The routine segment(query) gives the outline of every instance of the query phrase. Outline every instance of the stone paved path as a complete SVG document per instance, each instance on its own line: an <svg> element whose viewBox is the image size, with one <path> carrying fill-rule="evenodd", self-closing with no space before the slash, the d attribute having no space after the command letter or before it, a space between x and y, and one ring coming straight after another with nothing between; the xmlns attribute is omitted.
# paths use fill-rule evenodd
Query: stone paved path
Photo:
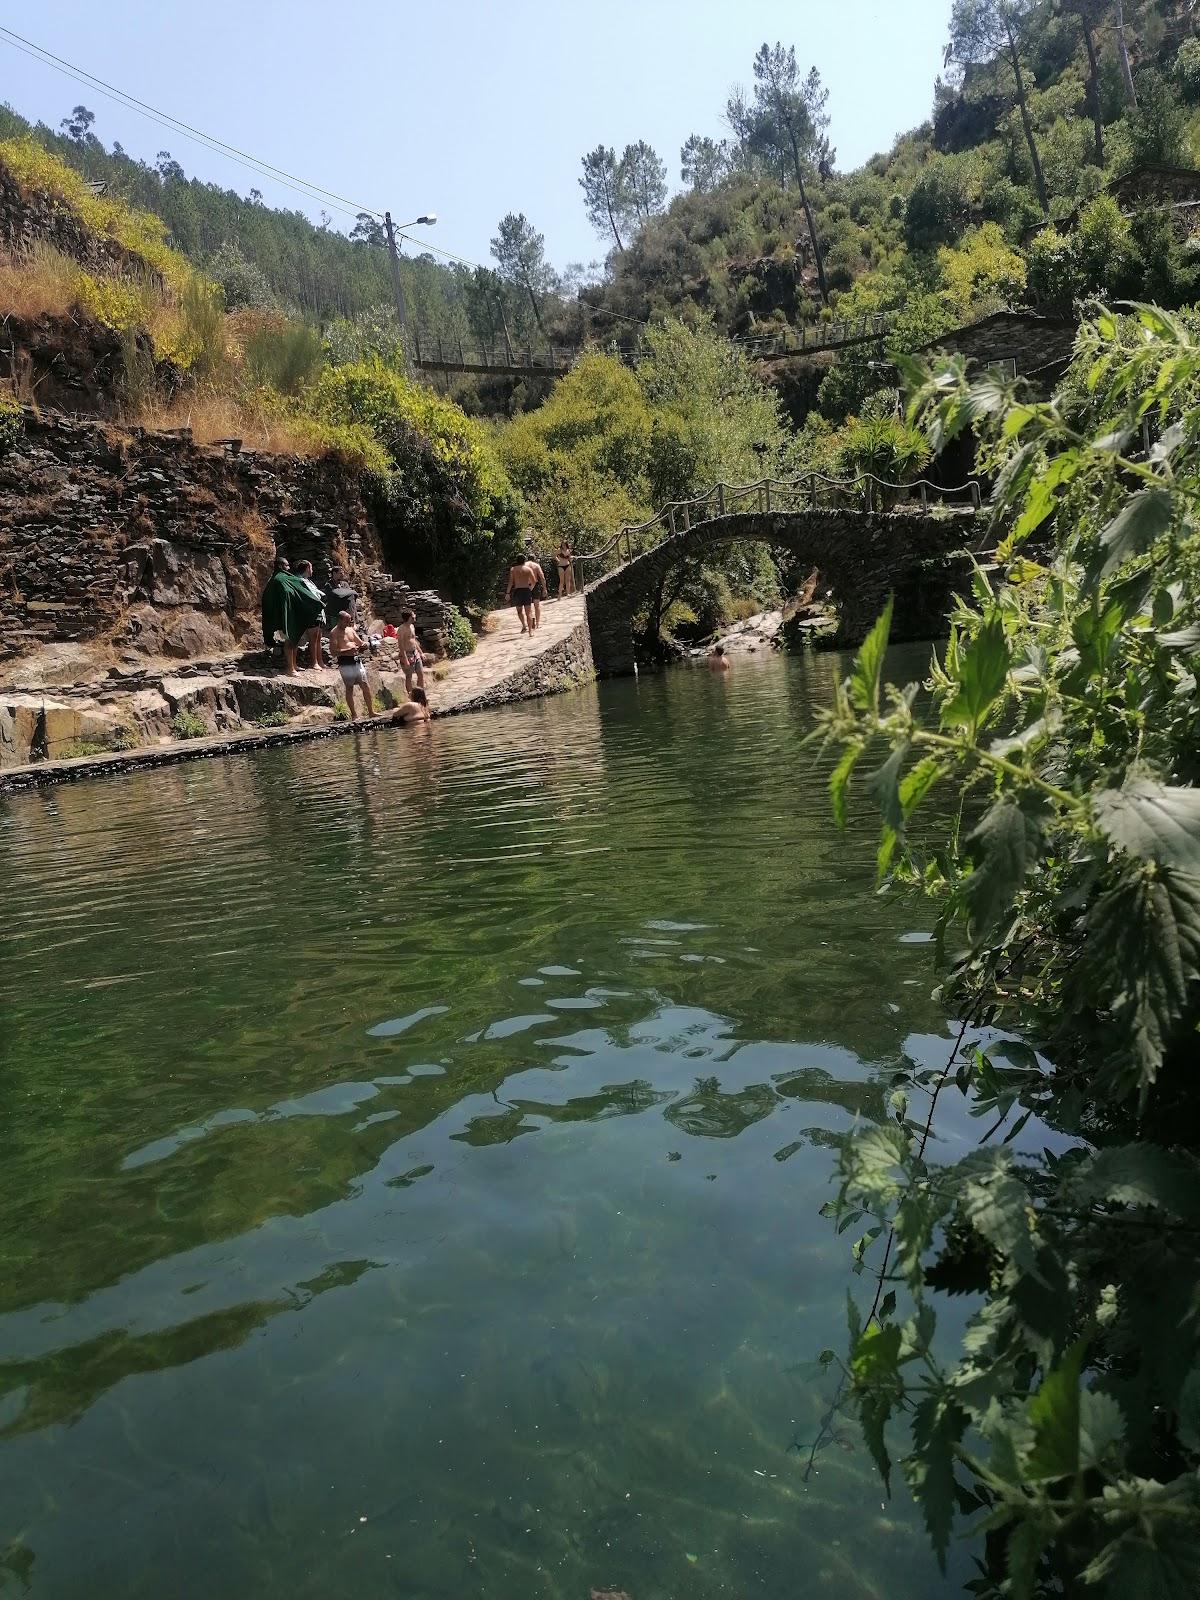
<svg viewBox="0 0 1200 1600"><path fill-rule="evenodd" d="M473 654L439 669L438 679L426 682L435 711L453 711L483 695L562 640L584 620L584 601L580 595L543 602L541 626L532 639L521 634L515 609L511 608L489 614L490 629L482 635Z"/></svg>
<svg viewBox="0 0 1200 1600"><path fill-rule="evenodd" d="M532 640L521 633L514 609L490 613L490 625L470 657L438 665L436 677L427 672L427 686L435 715L476 708L510 679L568 637L585 618L582 596L543 603L542 625ZM0 770L0 793L125 771L145 769L313 739L345 736L363 728L391 726L391 713L352 723L317 723L266 730L246 729L192 740L144 746L124 752L44 762ZM313 676L337 685L336 675L330 670ZM394 670L388 674L392 683L399 680Z"/></svg>

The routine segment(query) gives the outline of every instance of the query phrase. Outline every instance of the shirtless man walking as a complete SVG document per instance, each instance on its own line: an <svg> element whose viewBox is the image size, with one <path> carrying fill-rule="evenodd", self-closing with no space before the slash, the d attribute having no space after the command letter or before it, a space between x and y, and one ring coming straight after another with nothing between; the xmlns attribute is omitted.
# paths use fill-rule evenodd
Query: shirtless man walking
<svg viewBox="0 0 1200 1600"><path fill-rule="evenodd" d="M533 599L539 566L527 556L510 567L505 598L506 604L510 601L514 604L521 622L521 632L531 635L534 630Z"/></svg>
<svg viewBox="0 0 1200 1600"><path fill-rule="evenodd" d="M368 641L361 636L355 627L350 612L343 610L338 613L337 623L330 635L330 644L343 684L351 720L354 720L354 689L361 689L367 716L374 716L373 702L366 669L360 653L368 647Z"/></svg>
<svg viewBox="0 0 1200 1600"><path fill-rule="evenodd" d="M540 627L542 598L548 600L548 588L544 570L532 552L527 552L526 563L532 568L534 575L533 604L533 628L535 632Z"/></svg>

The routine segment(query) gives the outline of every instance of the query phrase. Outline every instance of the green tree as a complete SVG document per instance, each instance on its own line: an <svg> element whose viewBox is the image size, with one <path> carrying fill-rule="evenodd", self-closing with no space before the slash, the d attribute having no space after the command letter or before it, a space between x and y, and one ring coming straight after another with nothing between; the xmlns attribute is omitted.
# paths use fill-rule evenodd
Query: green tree
<svg viewBox="0 0 1200 1600"><path fill-rule="evenodd" d="M1015 96L1032 165L1038 200L1044 214L1049 215L1049 204L1043 172L1031 118L1020 50L1035 13L1033 0L955 0L950 23L949 56L962 68L989 62L1001 55L1006 56L1012 73Z"/></svg>
<svg viewBox="0 0 1200 1600"><path fill-rule="evenodd" d="M823 133L829 120L825 107L828 98L815 68L801 81L793 46L785 50L779 42L772 47L764 42L754 58L754 104L758 128L790 163L801 199L814 258L822 301L829 301L823 254L805 183L805 167L828 157L828 144Z"/></svg>
<svg viewBox="0 0 1200 1600"><path fill-rule="evenodd" d="M1183 162L1185 153L1184 134L1187 116L1164 77L1154 69L1146 68L1138 73L1138 101L1126 114L1124 120L1133 165L1174 165Z"/></svg>
<svg viewBox="0 0 1200 1600"><path fill-rule="evenodd" d="M603 238L611 232L617 251L624 248L619 226L619 215L622 209L615 149L600 144L582 159L583 175L579 181L583 189L587 216L596 232Z"/></svg>
<svg viewBox="0 0 1200 1600"><path fill-rule="evenodd" d="M499 222L497 235L491 240L491 253L496 260L501 276L522 288L527 296L538 329L544 335L546 331L540 301L556 285L553 269L546 260L544 236L536 231L523 214L510 212Z"/></svg>
<svg viewBox="0 0 1200 1600"><path fill-rule="evenodd" d="M938 446L971 428L982 434L999 576L976 571L970 600L957 605L945 654L932 664L932 702L882 679L891 603L839 691L825 728L842 752L830 784L835 814L844 824L851 773L873 751L868 790L882 812L879 872L938 901L937 946L948 962L942 995L959 1021L945 1067L897 1080L892 1122L847 1140L840 1159L839 1225L861 1230L855 1259L877 1263L876 1289L865 1315L852 1303L845 1382L885 1482L894 1448L942 1559L958 1515L976 1513L988 1540L974 1594L992 1600L1080 1594L1107 1600L1194 1595L1200 1576L1200 1107L1195 1071L1200 997L1200 719L1195 673L1200 637L1200 345L1197 320L1143 305L1128 319L1100 313L1081 330L1076 363L1054 399L1036 404L988 375L972 379L959 358L926 372L911 365L910 419ZM929 1154L944 1096L963 1095L982 1131L979 1147L962 1157ZM962 1339L938 1327L946 1295L975 1297ZM1145 421L1156 437L1148 456L1136 447ZM929 795L945 791L935 815L917 814Z"/></svg>
<svg viewBox="0 0 1200 1600"><path fill-rule="evenodd" d="M1093 144L1095 164L1103 169L1105 154L1099 60L1096 45L1096 32L1105 17L1107 9L1106 0L1057 0L1060 13L1076 18L1084 45L1088 64L1087 85L1087 104L1093 127Z"/></svg>
<svg viewBox="0 0 1200 1600"><path fill-rule="evenodd" d="M691 134L680 151L681 179L693 192L704 193L711 191L729 172L729 154L726 140L717 141L707 136Z"/></svg>
<svg viewBox="0 0 1200 1600"><path fill-rule="evenodd" d="M662 210L665 204L667 192L666 167L649 144L640 140L625 147L616 169L617 191L623 210L634 226Z"/></svg>

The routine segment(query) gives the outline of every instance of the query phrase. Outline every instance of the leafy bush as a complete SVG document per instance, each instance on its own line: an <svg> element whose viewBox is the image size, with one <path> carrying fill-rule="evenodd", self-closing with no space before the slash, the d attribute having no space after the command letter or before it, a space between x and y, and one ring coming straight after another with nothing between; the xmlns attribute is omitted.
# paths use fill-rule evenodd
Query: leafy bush
<svg viewBox="0 0 1200 1600"><path fill-rule="evenodd" d="M893 415L869 415L850 419L838 440L835 461L840 474L848 476L867 473L891 483L906 482L916 478L931 458L930 447L923 433Z"/></svg>
<svg viewBox="0 0 1200 1600"><path fill-rule="evenodd" d="M825 729L843 750L830 786L836 818L845 823L849 776L870 747L882 753L868 785L883 814L879 871L938 900L938 951L956 950L941 992L960 1024L945 1068L901 1076L892 1095L893 1120L847 1140L840 1158L839 1226L864 1226L855 1259L880 1255L876 1292L865 1318L852 1303L846 1381L884 1480L900 1417L902 1465L942 1558L959 1511L979 1512L989 1538L975 1595L1012 1600L1080 1592L1105 1600L1193 1594L1200 1558L1200 1102L1195 1073L1200 1004L1200 712L1194 671L1200 639L1200 348L1196 321L1143 306L1128 320L1101 313L1082 328L1076 365L1052 402L1020 402L990 375L971 383L959 358L927 374L912 366L911 418L940 442L981 427L1002 582L977 571L971 603L959 603L944 660L932 664L933 707L882 680L890 603L837 697ZM927 1155L941 1096L961 1092L986 1133L965 1158ZM944 1294L974 1297L960 1352L937 1318ZM929 793L949 787L947 802L917 835L913 817ZM1132 451L1146 419L1159 437L1148 458ZM909 1116L907 1090L923 1090L919 1116Z"/></svg>
<svg viewBox="0 0 1200 1600"><path fill-rule="evenodd" d="M19 444L24 435L24 416L22 408L13 395L0 389L0 455L6 454Z"/></svg>
<svg viewBox="0 0 1200 1600"><path fill-rule="evenodd" d="M1173 74L1183 99L1187 103L1193 105L1200 103L1200 39L1192 35L1183 42L1175 58L1173 69Z"/></svg>
<svg viewBox="0 0 1200 1600"><path fill-rule="evenodd" d="M265 729L275 727L286 726L291 720L291 714L285 710L274 710L262 714L254 719L254 726Z"/></svg>
<svg viewBox="0 0 1200 1600"><path fill-rule="evenodd" d="M476 636L467 618L456 608L452 608L451 622L447 634L447 654L453 659L463 658L473 653L477 645Z"/></svg>
<svg viewBox="0 0 1200 1600"><path fill-rule="evenodd" d="M283 395L296 395L316 381L324 364L325 352L320 334L307 323L292 321L280 316L268 322L264 321L246 338L243 348L247 376L255 385L268 385Z"/></svg>
<svg viewBox="0 0 1200 1600"><path fill-rule="evenodd" d="M170 726L173 737L182 741L206 736L210 731L202 718L193 712L181 708L173 717Z"/></svg>
<svg viewBox="0 0 1200 1600"><path fill-rule="evenodd" d="M312 412L323 422L369 430L389 460L378 486L374 504L390 560L419 579L437 581L459 599L491 594L504 566L518 548L517 503L514 491L483 427L453 403L412 382L377 359L326 369L311 395Z"/></svg>

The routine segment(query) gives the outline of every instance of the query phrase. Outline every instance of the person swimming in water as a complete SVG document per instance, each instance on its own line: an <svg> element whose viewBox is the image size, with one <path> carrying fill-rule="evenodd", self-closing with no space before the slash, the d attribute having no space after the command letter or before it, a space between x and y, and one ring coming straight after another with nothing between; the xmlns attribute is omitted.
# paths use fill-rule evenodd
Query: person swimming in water
<svg viewBox="0 0 1200 1600"><path fill-rule="evenodd" d="M730 663L723 644L717 643L707 657L707 663L710 670L717 672L728 672L730 668Z"/></svg>

